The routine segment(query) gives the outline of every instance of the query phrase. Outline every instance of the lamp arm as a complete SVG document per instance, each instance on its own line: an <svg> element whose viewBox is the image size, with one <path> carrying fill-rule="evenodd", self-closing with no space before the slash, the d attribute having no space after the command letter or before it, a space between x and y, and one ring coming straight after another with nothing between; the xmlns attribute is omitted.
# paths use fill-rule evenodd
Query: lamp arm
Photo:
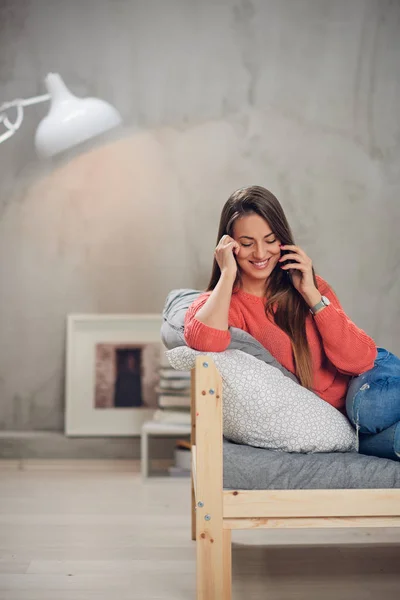
<svg viewBox="0 0 400 600"><path fill-rule="evenodd" d="M0 123L3 123L7 130L6 132L0 135L0 144L12 136L20 127L23 121L24 113L24 107L44 102L50 99L50 94L46 94L44 95L38 96L26 99L17 99L10 102L4 103L0 106ZM6 114L6 111L11 108L16 108L17 114L15 121L12 123Z"/></svg>

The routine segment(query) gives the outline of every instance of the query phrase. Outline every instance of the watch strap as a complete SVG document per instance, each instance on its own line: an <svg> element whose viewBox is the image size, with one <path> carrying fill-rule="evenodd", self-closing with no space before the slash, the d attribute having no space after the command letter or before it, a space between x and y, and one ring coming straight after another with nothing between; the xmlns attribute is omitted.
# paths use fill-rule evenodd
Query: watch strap
<svg viewBox="0 0 400 600"><path fill-rule="evenodd" d="M330 301L325 296L321 296L321 301L311 308L310 307L310 312L314 315L315 315L317 311L324 307L329 305L330 303Z"/></svg>

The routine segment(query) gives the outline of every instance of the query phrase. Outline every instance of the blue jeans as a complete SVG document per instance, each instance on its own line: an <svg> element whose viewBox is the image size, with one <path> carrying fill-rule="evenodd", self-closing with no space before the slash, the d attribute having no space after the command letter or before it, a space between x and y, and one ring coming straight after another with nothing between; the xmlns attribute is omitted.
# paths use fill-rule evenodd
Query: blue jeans
<svg viewBox="0 0 400 600"><path fill-rule="evenodd" d="M388 351L382 348L378 348L378 354L372 369L352 379L349 385L346 400L346 409L348 417L359 433L359 453L400 461L400 359Z"/></svg>

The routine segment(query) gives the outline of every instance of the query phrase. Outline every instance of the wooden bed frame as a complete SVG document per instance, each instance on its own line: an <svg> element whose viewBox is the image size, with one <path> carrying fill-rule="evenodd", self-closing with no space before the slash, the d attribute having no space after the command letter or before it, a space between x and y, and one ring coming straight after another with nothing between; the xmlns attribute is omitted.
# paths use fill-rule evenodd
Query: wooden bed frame
<svg viewBox="0 0 400 600"><path fill-rule="evenodd" d="M232 583L231 568L231 529L276 528L388 527L400 526L400 489L274 490L223 490L222 381L211 356L198 356L192 374L191 414L192 422L191 438L192 452L192 539L197 541L197 600L230 600Z"/></svg>

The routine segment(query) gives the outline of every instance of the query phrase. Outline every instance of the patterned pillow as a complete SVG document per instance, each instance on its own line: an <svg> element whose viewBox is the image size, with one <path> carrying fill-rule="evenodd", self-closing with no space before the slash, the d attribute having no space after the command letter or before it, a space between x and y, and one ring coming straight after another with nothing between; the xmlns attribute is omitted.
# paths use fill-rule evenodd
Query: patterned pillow
<svg viewBox="0 0 400 600"><path fill-rule="evenodd" d="M225 437L234 442L247 445L290 452L312 453L317 452L344 452L356 450L356 434L346 417L327 402L282 374L278 369L250 355L238 350L228 350L218 353L208 353L213 359L223 381L223 432ZM188 370L194 367L196 357L204 353L183 346L165 352L172 367L179 370Z"/></svg>

